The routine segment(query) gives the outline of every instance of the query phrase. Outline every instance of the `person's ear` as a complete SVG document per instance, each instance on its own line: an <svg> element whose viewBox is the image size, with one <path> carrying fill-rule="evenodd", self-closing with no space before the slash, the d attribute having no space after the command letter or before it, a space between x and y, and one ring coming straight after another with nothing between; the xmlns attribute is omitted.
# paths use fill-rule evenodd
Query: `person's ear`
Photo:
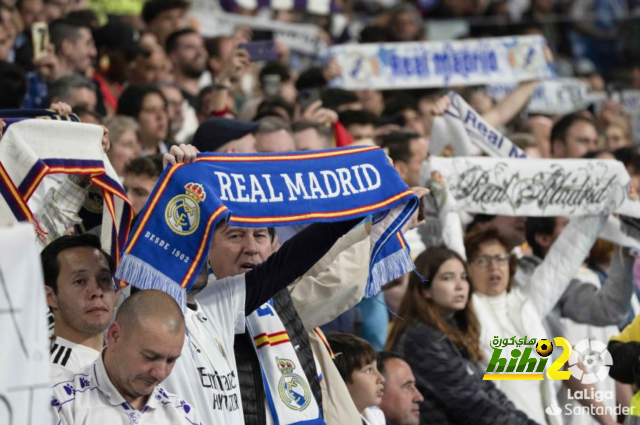
<svg viewBox="0 0 640 425"><path fill-rule="evenodd" d="M54 291L52 287L45 285L45 293L47 304L52 310L54 310L58 309L58 301L57 296Z"/></svg>
<svg viewBox="0 0 640 425"><path fill-rule="evenodd" d="M110 347L114 347L121 340L123 335L121 325L115 321L111 323L108 329L107 336L107 345Z"/></svg>
<svg viewBox="0 0 640 425"><path fill-rule="evenodd" d="M400 176L403 180L407 177L408 169L407 164L402 161L396 160L393 165L396 170Z"/></svg>

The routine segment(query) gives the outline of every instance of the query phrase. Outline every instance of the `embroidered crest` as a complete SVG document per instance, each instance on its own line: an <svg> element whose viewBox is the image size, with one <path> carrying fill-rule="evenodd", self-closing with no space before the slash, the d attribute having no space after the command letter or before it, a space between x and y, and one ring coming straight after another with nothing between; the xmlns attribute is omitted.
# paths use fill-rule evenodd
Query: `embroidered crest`
<svg viewBox="0 0 640 425"><path fill-rule="evenodd" d="M90 185L88 189L87 195L83 206L86 210L92 213L102 213L104 201L102 196L102 192L100 188L93 185Z"/></svg>
<svg viewBox="0 0 640 425"><path fill-rule="evenodd" d="M304 379L297 374L293 373L295 366L292 360L276 357L276 364L279 370L282 374L278 386L278 391L282 401L292 410L301 411L307 408L311 400L311 393L309 388Z"/></svg>
<svg viewBox="0 0 640 425"><path fill-rule="evenodd" d="M168 204L165 211L165 219L170 228L176 233L184 236L192 234L198 227L200 216L200 212L199 203L206 199L206 194L202 185L198 183L191 182L185 185L185 194L178 195L172 198Z"/></svg>

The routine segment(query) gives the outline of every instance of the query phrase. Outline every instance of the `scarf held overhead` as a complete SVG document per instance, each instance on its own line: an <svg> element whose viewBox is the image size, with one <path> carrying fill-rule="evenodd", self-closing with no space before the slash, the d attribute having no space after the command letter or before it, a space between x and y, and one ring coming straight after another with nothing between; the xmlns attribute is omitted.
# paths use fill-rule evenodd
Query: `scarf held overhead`
<svg viewBox="0 0 640 425"><path fill-rule="evenodd" d="M539 36L488 38L442 42L414 42L367 44L345 44L330 48L330 55L336 58L342 69L341 77L331 83L335 86L349 90L370 89L402 89L428 87L443 87L479 85L550 78L554 75L551 62L552 56L544 38Z"/></svg>
<svg viewBox="0 0 640 425"><path fill-rule="evenodd" d="M379 292L381 285L415 268L400 230L418 206L418 200L403 182L382 151L376 147L351 147L323 151L274 154L200 154L194 164L178 164L165 170L143 210L125 250L116 276L142 289L154 288L164 290L184 305L184 290L190 288L204 263L216 223L225 217L232 226L256 227L283 226L321 221L337 221L372 215L372 244L370 273L366 296Z"/></svg>
<svg viewBox="0 0 640 425"><path fill-rule="evenodd" d="M101 142L103 132L100 126L73 122L75 116L61 117L49 110L2 110L0 115L7 124L0 146L0 225L7 225L20 221L30 221L39 233L42 240L46 238L35 219L27 203L38 186L47 175L59 173L86 175L91 177L91 183L101 190L104 201L103 207L101 240L104 249L110 252L117 262L128 234L132 213L129 202L116 174L102 149Z"/></svg>
<svg viewBox="0 0 640 425"><path fill-rule="evenodd" d="M455 158L449 159L432 157L429 162L429 170L423 170L423 176L438 180L447 186L460 210L475 213L516 216L566 216L623 214L633 217L640 217L640 202L626 170L621 162L610 160L562 160L540 159L525 162L517 159L475 158Z"/></svg>

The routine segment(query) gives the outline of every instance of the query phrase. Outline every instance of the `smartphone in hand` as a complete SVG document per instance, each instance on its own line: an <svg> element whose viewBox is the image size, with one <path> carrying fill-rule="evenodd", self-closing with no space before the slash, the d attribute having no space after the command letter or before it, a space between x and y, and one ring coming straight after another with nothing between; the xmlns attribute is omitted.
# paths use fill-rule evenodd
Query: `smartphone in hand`
<svg viewBox="0 0 640 425"><path fill-rule="evenodd" d="M38 59L47 55L50 41L49 40L49 31L47 23L43 22L36 22L32 24L31 31L33 46L33 58Z"/></svg>
<svg viewBox="0 0 640 425"><path fill-rule="evenodd" d="M277 54L274 41L270 40L264 41L253 41L249 43L244 44L240 44L239 47L245 49L250 54L251 62L266 62L275 61L277 58Z"/></svg>
<svg viewBox="0 0 640 425"><path fill-rule="evenodd" d="M309 89L305 89L300 91L298 97L300 103L302 113L313 103L321 99L321 90L318 88L313 88Z"/></svg>

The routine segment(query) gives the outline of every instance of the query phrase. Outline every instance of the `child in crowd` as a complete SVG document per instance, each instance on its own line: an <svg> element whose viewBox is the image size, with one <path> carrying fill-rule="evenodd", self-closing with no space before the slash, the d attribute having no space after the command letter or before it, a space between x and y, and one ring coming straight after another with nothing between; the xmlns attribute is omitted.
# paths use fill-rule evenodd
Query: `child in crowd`
<svg viewBox="0 0 640 425"><path fill-rule="evenodd" d="M351 334L334 333L328 335L327 339L335 355L334 361L339 372L346 384L348 390L361 416L364 425L385 425L385 420L383 412L377 408L382 399L384 388L384 378L377 368L377 353L371 344L364 340Z"/></svg>

